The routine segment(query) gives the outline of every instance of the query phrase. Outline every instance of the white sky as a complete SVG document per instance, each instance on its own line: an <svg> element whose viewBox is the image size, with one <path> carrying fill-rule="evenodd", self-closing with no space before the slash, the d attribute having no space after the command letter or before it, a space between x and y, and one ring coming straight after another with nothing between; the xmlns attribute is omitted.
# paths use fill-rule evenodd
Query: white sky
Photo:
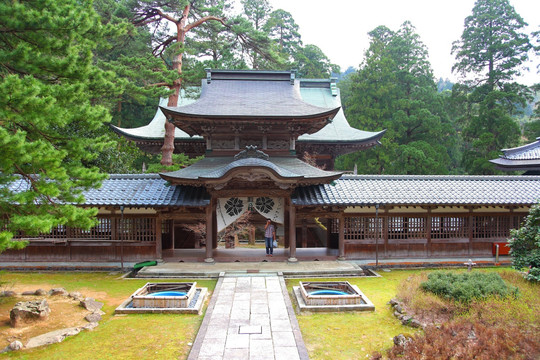
<svg viewBox="0 0 540 360"><path fill-rule="evenodd" d="M369 47L369 39L367 33L380 25L384 25L396 31L405 20L411 21L429 51L431 64L436 78L443 77L455 81L457 77L450 72L455 59L450 53L452 42L459 39L463 31L464 19L471 14L475 0L269 0L274 10L281 8L291 13L299 28L303 43L316 45L335 63L341 66L341 70L345 71L349 66L358 67L362 60L364 51ZM540 0L510 0L510 2L529 25L527 33L540 29ZM540 76L535 69L540 60L536 59L529 65L530 70L520 81L525 84L540 83Z"/></svg>

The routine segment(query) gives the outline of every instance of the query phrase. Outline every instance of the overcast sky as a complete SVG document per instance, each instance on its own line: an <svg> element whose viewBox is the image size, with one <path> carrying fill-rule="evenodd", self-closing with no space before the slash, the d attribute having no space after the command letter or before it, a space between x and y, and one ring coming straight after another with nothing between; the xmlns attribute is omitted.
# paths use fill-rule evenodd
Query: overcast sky
<svg viewBox="0 0 540 360"><path fill-rule="evenodd" d="M429 51L430 59L435 76L456 80L456 76L450 72L455 59L450 53L452 42L459 39L463 31L464 19L471 14L475 0L269 0L274 10L280 8L290 12L300 28L303 43L316 45L335 63L341 66L342 72L350 66L358 67L369 44L368 32L382 24L396 31L405 20L411 21ZM511 0L509 1L530 26L527 32L540 29L540 0ZM540 77L537 73L536 66L538 59L536 59L529 72L521 82L528 84L540 83Z"/></svg>

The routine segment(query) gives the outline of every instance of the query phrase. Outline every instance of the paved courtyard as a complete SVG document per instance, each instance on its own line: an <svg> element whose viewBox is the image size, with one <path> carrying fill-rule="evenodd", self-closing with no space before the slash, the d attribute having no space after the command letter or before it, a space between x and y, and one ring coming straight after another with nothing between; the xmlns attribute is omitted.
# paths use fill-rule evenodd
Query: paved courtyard
<svg viewBox="0 0 540 360"><path fill-rule="evenodd" d="M262 276L224 276L220 277L188 359L211 360L231 359L270 360L282 360L309 359L289 297L287 293L283 277L275 274Z"/></svg>

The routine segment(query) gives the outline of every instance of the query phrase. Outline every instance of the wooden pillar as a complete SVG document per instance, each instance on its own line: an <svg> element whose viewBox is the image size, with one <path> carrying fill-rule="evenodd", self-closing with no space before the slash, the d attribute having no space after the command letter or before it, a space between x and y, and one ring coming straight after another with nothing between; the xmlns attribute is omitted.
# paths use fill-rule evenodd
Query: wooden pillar
<svg viewBox="0 0 540 360"><path fill-rule="evenodd" d="M338 260L345 260L344 238L344 223L345 223L343 214L342 213L338 219L339 225L339 231L338 252Z"/></svg>
<svg viewBox="0 0 540 360"><path fill-rule="evenodd" d="M302 237L301 241L302 245L302 248L306 248L308 247L307 238L307 224L306 219L302 219Z"/></svg>
<svg viewBox="0 0 540 360"><path fill-rule="evenodd" d="M213 254L213 207L214 199L212 198L209 205L206 208L206 251L205 253L206 257L204 261L208 263L214 263Z"/></svg>
<svg viewBox="0 0 540 360"><path fill-rule="evenodd" d="M217 201L214 200L212 204L212 233L213 245L213 249L217 249L218 244L217 229L217 215L216 211L217 205Z"/></svg>
<svg viewBox="0 0 540 360"><path fill-rule="evenodd" d="M297 262L296 253L296 212L293 204L291 199L288 200L289 206L289 257L288 262Z"/></svg>
<svg viewBox="0 0 540 360"><path fill-rule="evenodd" d="M384 249L384 253L385 257L388 257L389 246L388 242L389 234L389 209L385 208L384 211L384 215L386 215L382 217L383 225L383 231Z"/></svg>
<svg viewBox="0 0 540 360"><path fill-rule="evenodd" d="M162 221L160 216L158 215L155 219L155 225L156 245L156 258L158 259L162 259L162 226L161 228Z"/></svg>
<svg viewBox="0 0 540 360"><path fill-rule="evenodd" d="M174 250L175 246L175 221L176 220L172 219L170 221L170 231L171 241L171 245L170 249L173 250Z"/></svg>
<svg viewBox="0 0 540 360"><path fill-rule="evenodd" d="M426 253L427 251L427 256L431 256L432 252L431 236L432 222L432 217L431 208L428 208L427 212L426 223L425 230L426 228L426 234L427 246Z"/></svg>
<svg viewBox="0 0 540 360"><path fill-rule="evenodd" d="M470 256L472 251L473 237L473 227L474 217L473 208L470 208L469 211L469 238L468 249L468 253Z"/></svg>

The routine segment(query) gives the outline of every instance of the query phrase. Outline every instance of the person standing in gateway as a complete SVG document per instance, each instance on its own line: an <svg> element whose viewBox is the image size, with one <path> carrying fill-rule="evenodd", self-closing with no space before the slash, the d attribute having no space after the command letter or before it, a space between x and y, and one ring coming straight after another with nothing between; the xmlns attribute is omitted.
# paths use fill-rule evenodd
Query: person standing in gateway
<svg viewBox="0 0 540 360"><path fill-rule="evenodd" d="M266 256L273 256L273 242L275 239L276 234L275 227L270 219L268 219L266 224L265 227L265 240L266 252Z"/></svg>

